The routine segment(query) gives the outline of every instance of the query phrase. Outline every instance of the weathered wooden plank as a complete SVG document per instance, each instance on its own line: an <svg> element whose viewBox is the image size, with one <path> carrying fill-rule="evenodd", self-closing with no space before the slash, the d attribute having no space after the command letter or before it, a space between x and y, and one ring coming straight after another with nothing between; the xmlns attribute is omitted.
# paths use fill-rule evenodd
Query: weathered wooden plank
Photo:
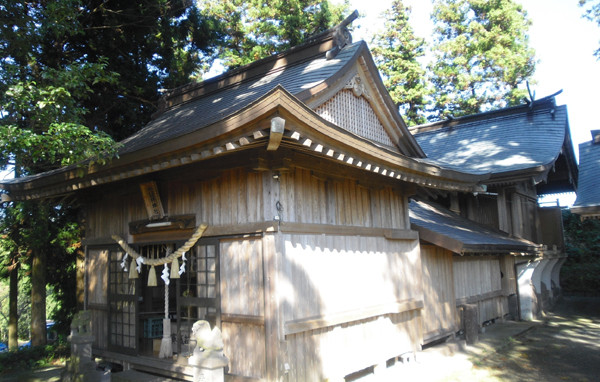
<svg viewBox="0 0 600 382"><path fill-rule="evenodd" d="M389 240L403 240L412 241L418 239L418 232L411 230L392 229L382 228L374 228L355 226L341 226L325 224L302 224L290 222L282 222L279 229L283 232L293 233L314 234L341 235L352 236L352 235L367 236L373 236L384 237ZM269 225L265 221L264 226ZM260 226L259 224L254 226ZM207 231L209 231L210 226Z"/></svg>
<svg viewBox="0 0 600 382"><path fill-rule="evenodd" d="M222 322L222 327L223 339L225 346L224 350L230 360L229 369L230 374L254 378L264 378L266 374L266 364L264 334L264 327L260 325L235 323L231 322Z"/></svg>
<svg viewBox="0 0 600 382"><path fill-rule="evenodd" d="M277 256L277 244L276 235L270 234L262 237L263 268L264 318L265 342L266 370L267 381L276 381L279 377L279 364L282 357L280 345L279 324L279 317L278 292L279 262Z"/></svg>
<svg viewBox="0 0 600 382"><path fill-rule="evenodd" d="M294 334L347 323L385 315L395 313L400 313L412 310L424 308L423 301L419 300L407 300L383 305L367 307L351 311L331 314L322 316L303 319L286 321L285 324L285 335Z"/></svg>

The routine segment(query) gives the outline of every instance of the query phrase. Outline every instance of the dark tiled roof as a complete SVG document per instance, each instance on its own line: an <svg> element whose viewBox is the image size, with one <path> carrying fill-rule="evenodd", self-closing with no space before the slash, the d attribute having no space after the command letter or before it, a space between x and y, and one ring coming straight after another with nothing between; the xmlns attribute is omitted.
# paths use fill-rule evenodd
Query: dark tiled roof
<svg viewBox="0 0 600 382"><path fill-rule="evenodd" d="M565 106L555 106L553 99L537 101L533 109L526 105L456 119L413 128L412 132L430 160L455 169L475 173L490 173L495 174L532 169L553 164L561 152L567 129L567 111Z"/></svg>
<svg viewBox="0 0 600 382"><path fill-rule="evenodd" d="M577 199L572 207L585 207L600 206L600 142L597 143L593 140L579 144L579 180L577 192ZM596 134L600 134L599 130Z"/></svg>
<svg viewBox="0 0 600 382"><path fill-rule="evenodd" d="M365 42L360 41L343 48L335 58L327 60L324 53L319 57L294 63L276 70L270 73L241 81L218 91L177 106L163 113L144 128L122 142L121 154L127 153L142 149L205 127L230 115L249 105L279 85L294 95L311 88L325 81L349 63Z"/></svg>
<svg viewBox="0 0 600 382"><path fill-rule="evenodd" d="M476 223L433 203L411 200L409 207L410 220L413 228L419 232L420 238L457 253L495 253L518 252L533 252L538 248L537 244L523 239L513 238L503 233Z"/></svg>

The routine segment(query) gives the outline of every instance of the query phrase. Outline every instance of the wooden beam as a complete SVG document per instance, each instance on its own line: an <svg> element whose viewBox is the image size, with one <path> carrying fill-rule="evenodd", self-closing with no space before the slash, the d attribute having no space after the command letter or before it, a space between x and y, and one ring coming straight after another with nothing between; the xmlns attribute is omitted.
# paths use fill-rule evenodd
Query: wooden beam
<svg viewBox="0 0 600 382"><path fill-rule="evenodd" d="M269 139L268 145L267 147L267 151L276 151L278 148L281 142L285 128L285 120L280 117L275 117L271 119Z"/></svg>
<svg viewBox="0 0 600 382"><path fill-rule="evenodd" d="M244 324L259 325L261 326L265 324L265 316L255 316L236 314L231 314L221 313L221 321L224 322L237 323Z"/></svg>
<svg viewBox="0 0 600 382"><path fill-rule="evenodd" d="M490 299L498 297L503 296L503 292L502 289L490 292L467 297L459 298L461 299L456 299L456 306L464 305L465 304L470 304Z"/></svg>
<svg viewBox="0 0 600 382"><path fill-rule="evenodd" d="M350 311L319 316L296 320L287 321L284 327L285 335L293 334L310 331L327 327L339 325L351 322L389 314L395 314L424 308L424 304L422 300L410 299L392 303L363 308Z"/></svg>
<svg viewBox="0 0 600 382"><path fill-rule="evenodd" d="M334 235L357 236L367 236L384 237L390 240L418 240L418 232L411 230L381 228L374 228L359 226L346 226L323 224L281 222L279 228L281 232L299 234L319 234Z"/></svg>

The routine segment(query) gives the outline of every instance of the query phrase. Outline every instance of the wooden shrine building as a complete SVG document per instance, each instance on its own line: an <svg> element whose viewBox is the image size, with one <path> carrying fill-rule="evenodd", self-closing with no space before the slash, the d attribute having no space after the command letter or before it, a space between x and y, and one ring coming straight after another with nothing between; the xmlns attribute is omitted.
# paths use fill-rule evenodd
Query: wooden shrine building
<svg viewBox="0 0 600 382"><path fill-rule="evenodd" d="M408 198L420 187L460 192L484 191L479 184L486 175L473 175L425 162L423 152L407 128L382 83L365 42L352 43L348 32L342 25L288 51L198 84L191 84L167 93L162 100L163 109L145 128L122 142L119 157L106 166L90 168L82 177L75 166L1 183L12 201L75 196L85 208L85 308L93 312L94 355L135 369L173 377L190 378L184 357L189 356L190 324L202 318L221 328L229 363L226 376L230 380L307 381L339 380L419 349L422 343L422 312L424 301L418 233L411 229ZM192 236L201 224L208 226L199 240L178 262L186 270L166 288L160 277L154 287L155 270L148 261L164 258ZM173 335L174 359L157 358L166 305ZM145 258L147 263L137 264L115 243L115 234Z"/></svg>
<svg viewBox="0 0 600 382"><path fill-rule="evenodd" d="M438 218L432 217L438 224L449 216L453 219L464 218L470 220L459 224L472 229L449 232L434 226L430 234L415 220L422 241L428 237L427 244L433 244L435 249L422 249L423 260L432 252L446 251L446 257L453 253L454 285L457 301L469 301L479 304L479 323L501 318L508 314L515 318L532 319L551 306L560 292L559 273L566 257L560 207L540 207L537 202L539 195L576 191L578 172L571 140L566 106L556 106L554 95L517 106L410 128L429 160L444 166L472 173L489 174L489 178L484 181L486 192L476 193L451 192L440 197L430 195L411 208L411 214L421 215L428 199L439 204L438 208L426 207L438 212ZM493 235L469 236L472 232L490 229L508 236L513 243L494 243ZM478 273L477 268L492 275L486 280L497 286L485 285L473 275Z"/></svg>
<svg viewBox="0 0 600 382"><path fill-rule="evenodd" d="M507 253L527 253L535 258L546 242L539 239L537 225L514 217L520 212L542 214L530 204L541 179L551 176L546 168L518 178L502 177L491 169L476 170L432 155L421 134L411 134L382 83L368 48L363 41L353 43L343 24L291 49L211 79L169 91L161 100L162 109L145 128L121 142L119 157L107 165L88 168L71 167L0 183L6 200L77 198L84 210L86 262L80 270L85 281L84 308L92 312L93 354L132 369L189 380L190 329L195 320L204 319L222 330L228 365L226 378L231 381L293 381L347 380L417 350L428 341L459 329L457 303L481 301L482 310L493 311L485 304L506 308L508 295L516 293L515 273ZM465 226L477 220L475 244L462 237L452 239L455 232L439 232L448 221L428 226L428 219L442 219L446 207L456 212L443 218ZM474 277L467 294L458 296L456 256L476 252L477 265L464 262L465 271ZM166 309L170 319L174 356L166 359L157 357ZM170 256L194 235L193 247L165 268L150 266ZM146 260L139 263L127 256L114 237L121 238ZM433 291L451 285L455 295L433 295ZM430 201L437 194L449 206L436 207ZM163 271L171 281L168 286L155 274ZM553 118L565 118L558 107ZM491 199L485 188L499 195Z"/></svg>

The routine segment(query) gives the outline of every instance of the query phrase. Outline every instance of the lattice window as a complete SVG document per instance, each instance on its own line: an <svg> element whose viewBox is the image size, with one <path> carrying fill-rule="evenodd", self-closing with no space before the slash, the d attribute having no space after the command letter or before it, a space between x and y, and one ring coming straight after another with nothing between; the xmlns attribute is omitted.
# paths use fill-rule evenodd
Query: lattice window
<svg viewBox="0 0 600 382"><path fill-rule="evenodd" d="M177 351L181 354L191 352L192 348L189 347L192 324L198 320L206 320L210 323L211 327L220 326L220 304L219 281L219 251L218 240L203 240L186 255L188 260L188 270L181 276L179 290L178 318L179 317L177 333Z"/></svg>
<svg viewBox="0 0 600 382"><path fill-rule="evenodd" d="M315 111L323 118L355 134L378 143L393 147L395 146L386 132L369 103L363 96L356 97L351 90L342 90L324 104L318 107Z"/></svg>
<svg viewBox="0 0 600 382"><path fill-rule="evenodd" d="M109 306L110 313L109 334L109 343L112 348L127 352L135 352L136 348L136 285L135 280L128 279L128 274L121 269L120 265L124 255L122 252L110 251L109 296L110 301Z"/></svg>

